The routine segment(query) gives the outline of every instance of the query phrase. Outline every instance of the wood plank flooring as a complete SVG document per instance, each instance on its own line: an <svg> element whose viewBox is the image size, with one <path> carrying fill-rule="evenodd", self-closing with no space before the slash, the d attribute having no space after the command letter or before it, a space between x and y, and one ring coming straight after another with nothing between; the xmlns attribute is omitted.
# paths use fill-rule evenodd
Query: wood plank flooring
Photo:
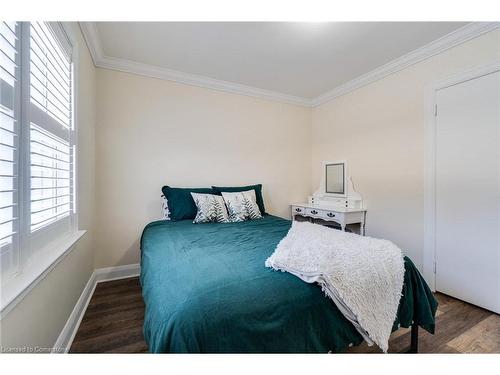
<svg viewBox="0 0 500 375"><path fill-rule="evenodd" d="M85 313L70 350L75 353L146 353L148 349L143 337L142 328L144 316L144 307L139 280L135 277L127 279L98 283Z"/></svg>
<svg viewBox="0 0 500 375"><path fill-rule="evenodd" d="M70 353L146 353L148 349L143 337L142 330L144 314L144 305L138 278L131 278L121 280L106 282L98 284L70 349ZM500 353L500 315L496 314L437 292L436 297L439 301L436 334L432 335L420 328L419 332L419 353ZM389 352L394 353L404 352L408 349L410 341L410 334L409 329L400 329L391 336L389 348ZM376 348L363 344L357 347L350 348L347 353L374 353L381 352Z"/></svg>

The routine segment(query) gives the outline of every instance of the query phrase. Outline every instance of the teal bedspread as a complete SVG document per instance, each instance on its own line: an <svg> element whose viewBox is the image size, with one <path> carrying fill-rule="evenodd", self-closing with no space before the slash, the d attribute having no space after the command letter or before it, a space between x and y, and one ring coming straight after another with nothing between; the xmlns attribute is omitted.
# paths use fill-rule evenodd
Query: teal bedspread
<svg viewBox="0 0 500 375"><path fill-rule="evenodd" d="M194 224L189 220L176 222L160 221L149 223L144 230L141 241L141 273L140 278L145 305L144 336L151 352L232 353L338 352L362 342L362 338L351 323L345 319L332 301L324 295L319 286L305 283L289 273L277 272L265 267L264 263L290 228L292 222L266 214L263 219L229 224ZM411 261L405 257L406 272L402 297L395 326L409 327L413 320L433 334L434 319L437 303L425 282Z"/></svg>

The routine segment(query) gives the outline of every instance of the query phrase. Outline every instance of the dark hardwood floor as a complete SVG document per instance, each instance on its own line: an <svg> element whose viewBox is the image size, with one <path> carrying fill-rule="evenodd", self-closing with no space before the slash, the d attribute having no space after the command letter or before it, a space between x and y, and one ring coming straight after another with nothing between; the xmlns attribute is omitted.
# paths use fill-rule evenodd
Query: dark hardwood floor
<svg viewBox="0 0 500 375"><path fill-rule="evenodd" d="M69 352L78 353L146 353L148 349L144 340L142 330L144 315L144 305L142 297L140 284L138 278L134 278L98 283L81 323Z"/></svg>
<svg viewBox="0 0 500 375"><path fill-rule="evenodd" d="M144 305L138 278L131 278L121 280L99 283L96 288L69 352L76 353L147 353L147 346L143 338L142 329L144 314ZM432 335L420 328L419 332L419 352L424 353L500 353L500 316L480 308L437 292L436 297L439 302L436 333ZM401 329L393 333L390 340L389 352L395 353L404 352L408 349L410 341L410 334L409 329ZM363 344L357 347L350 348L347 353L377 353L378 349Z"/></svg>

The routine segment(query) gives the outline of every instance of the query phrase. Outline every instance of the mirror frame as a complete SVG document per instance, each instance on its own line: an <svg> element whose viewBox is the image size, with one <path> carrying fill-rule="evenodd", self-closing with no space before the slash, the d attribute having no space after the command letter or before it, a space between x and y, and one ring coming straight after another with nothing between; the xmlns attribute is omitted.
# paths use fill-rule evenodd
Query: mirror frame
<svg viewBox="0 0 500 375"><path fill-rule="evenodd" d="M322 191L325 196L336 197L348 197L348 169L346 160L339 160L337 161L327 161L323 162L323 172L322 170L323 176ZM343 179L344 193L331 193L327 192L327 165L338 165L343 163L344 169Z"/></svg>

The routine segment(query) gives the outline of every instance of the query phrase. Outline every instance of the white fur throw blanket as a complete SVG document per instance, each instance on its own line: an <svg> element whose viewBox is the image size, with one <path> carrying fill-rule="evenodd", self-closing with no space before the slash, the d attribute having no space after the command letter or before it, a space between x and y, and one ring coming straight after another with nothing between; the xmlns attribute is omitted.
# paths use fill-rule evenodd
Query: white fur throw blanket
<svg viewBox="0 0 500 375"><path fill-rule="evenodd" d="M317 282L328 297L332 299L347 319L351 321L370 346L375 343L386 353L388 349L388 341L395 320L403 286L404 272L404 261L402 251L390 241L361 236L310 223L294 221L287 235L281 240L273 254L264 262L267 267L291 273L309 283Z"/></svg>

